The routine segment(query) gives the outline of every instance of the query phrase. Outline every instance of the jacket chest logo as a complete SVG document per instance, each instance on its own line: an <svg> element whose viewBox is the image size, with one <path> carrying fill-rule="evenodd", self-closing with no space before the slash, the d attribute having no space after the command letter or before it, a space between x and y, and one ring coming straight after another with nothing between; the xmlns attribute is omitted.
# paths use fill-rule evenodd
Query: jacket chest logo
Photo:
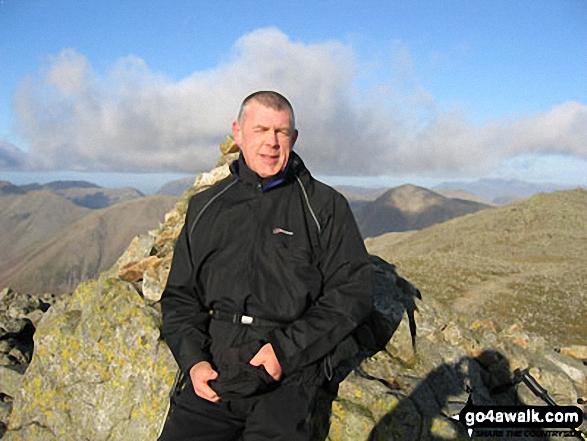
<svg viewBox="0 0 587 441"><path fill-rule="evenodd" d="M282 234L290 236L294 235L294 233L290 231L284 229L282 228L276 227L272 229L272 233L273 235Z"/></svg>

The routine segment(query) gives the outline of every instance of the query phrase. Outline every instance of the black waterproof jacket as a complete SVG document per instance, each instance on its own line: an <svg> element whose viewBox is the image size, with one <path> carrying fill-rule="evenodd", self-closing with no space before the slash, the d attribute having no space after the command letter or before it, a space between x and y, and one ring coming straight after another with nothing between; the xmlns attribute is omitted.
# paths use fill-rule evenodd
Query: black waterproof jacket
<svg viewBox="0 0 587 441"><path fill-rule="evenodd" d="M242 156L230 166L232 175L190 199L184 226L178 239L167 284L162 297L163 335L181 369L186 373L199 361L209 361L219 373L219 378L210 384L220 396L233 394L246 396L261 390L264 384L273 382L262 367L252 367L247 363L263 344L271 343L282 368L284 382L288 377L315 369L328 353L371 312L371 269L363 242L347 202L338 192L311 177L300 158L293 151L285 171L273 179L262 179L247 167ZM209 310L239 313L280 323L280 326L248 326L210 318Z"/></svg>

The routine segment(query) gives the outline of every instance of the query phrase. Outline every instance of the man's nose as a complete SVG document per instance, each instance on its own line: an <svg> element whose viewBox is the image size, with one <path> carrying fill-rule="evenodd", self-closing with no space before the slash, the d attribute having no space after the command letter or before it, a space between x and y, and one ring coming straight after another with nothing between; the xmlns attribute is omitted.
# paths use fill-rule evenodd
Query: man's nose
<svg viewBox="0 0 587 441"><path fill-rule="evenodd" d="M267 131L267 141L266 139L267 144L272 146L275 147L279 147L278 134L277 130L271 129Z"/></svg>

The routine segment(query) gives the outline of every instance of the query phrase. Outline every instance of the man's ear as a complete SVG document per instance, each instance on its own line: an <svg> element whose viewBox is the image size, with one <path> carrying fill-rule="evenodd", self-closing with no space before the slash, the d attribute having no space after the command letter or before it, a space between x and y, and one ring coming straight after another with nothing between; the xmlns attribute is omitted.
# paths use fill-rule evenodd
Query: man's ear
<svg viewBox="0 0 587 441"><path fill-rule="evenodd" d="M295 129L293 134L292 137L291 148L293 149L295 143L298 137L298 131L299 130Z"/></svg>
<svg viewBox="0 0 587 441"><path fill-rule="evenodd" d="M233 137L237 146L241 147L242 143L241 128L239 123L236 119L232 124L232 131Z"/></svg>

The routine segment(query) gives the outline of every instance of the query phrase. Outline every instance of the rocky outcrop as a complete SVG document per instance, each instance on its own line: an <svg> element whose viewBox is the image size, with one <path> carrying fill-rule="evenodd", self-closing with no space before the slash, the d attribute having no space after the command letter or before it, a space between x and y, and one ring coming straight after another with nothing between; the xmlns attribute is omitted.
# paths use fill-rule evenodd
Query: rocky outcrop
<svg viewBox="0 0 587 441"><path fill-rule="evenodd" d="M23 384L23 374L30 362L33 354L33 335L36 327L42 317L54 300L53 295L34 296L26 294L22 294L7 288L0 292L0 436L4 433L10 412L12 408L13 398L17 395Z"/></svg>
<svg viewBox="0 0 587 441"><path fill-rule="evenodd" d="M15 399L6 438L10 440L64 440L155 439L157 424L166 406L165 396L169 390L175 369L171 355L159 338L160 323L158 313L143 301L132 284L105 275L100 279L81 284L71 297L60 300L49 310L36 331L34 357L24 377L23 387Z"/></svg>
<svg viewBox="0 0 587 441"><path fill-rule="evenodd" d="M577 400L587 393L587 368L582 359L562 355L546 345L544 339L524 332L515 326L499 331L499 326L491 320L469 323L455 316L431 299L419 302L417 352L412 351L407 323L403 322L384 351L366 361L341 384L338 395L332 406L330 441L373 440L407 440L470 439L463 425L449 417L457 414L469 400L476 405L546 405L523 384L515 384L513 372L517 369L529 369L530 374L543 386L559 405L578 405ZM490 439L513 439L504 432L502 437L497 436ZM538 439L533 437L515 439Z"/></svg>
<svg viewBox="0 0 587 441"><path fill-rule="evenodd" d="M155 440L166 407L176 365L160 334L160 310L158 304L168 271L175 242L181 228L189 197L228 175L227 165L234 156L234 145L229 138L219 167L198 177L193 188L184 193L159 228L136 238L112 268L97 279L80 285L72 295L61 298L43 316L34 335L35 347L32 361L22 379L22 386L15 394L13 408L5 438L9 440ZM419 302L417 352L413 352L408 324L403 321L384 351L367 360L341 384L336 398L333 402L329 440L388 440L469 439L463 426L448 417L458 412L470 398L476 404L542 403L522 386L511 386L515 368L527 368L560 404L577 404L577 399L586 395L587 368L581 358L583 347L550 349L542 338L491 320L472 322L454 315L444 306L427 297L423 291L424 301Z"/></svg>

